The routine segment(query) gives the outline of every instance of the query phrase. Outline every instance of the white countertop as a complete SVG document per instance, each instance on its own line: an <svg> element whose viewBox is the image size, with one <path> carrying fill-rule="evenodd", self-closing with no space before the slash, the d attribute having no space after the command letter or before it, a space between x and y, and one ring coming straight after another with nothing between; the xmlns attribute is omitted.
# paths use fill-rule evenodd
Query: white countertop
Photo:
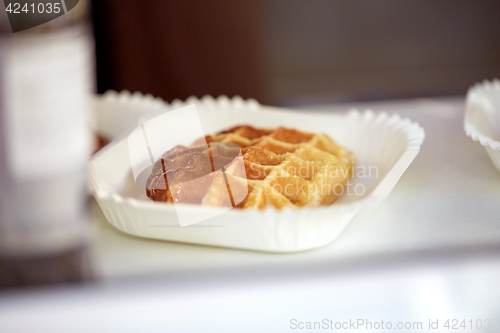
<svg viewBox="0 0 500 333"><path fill-rule="evenodd" d="M402 177L389 197L380 204L358 213L335 242L321 249L297 254L273 254L181 244L142 239L124 234L107 223L94 200L91 211L96 265L101 278L98 283L82 285L3 292L0 296L0 331L13 332L260 332L289 332L298 323L331 321L345 326L358 321L385 322L385 331L395 332L396 325L422 323L421 327L403 331L442 332L447 320L466 321L467 328L460 327L460 332L478 332L480 323L486 332L492 332L492 322L500 323L500 203L500 174L494 167L480 144L466 137L462 129L463 98L436 98L347 105L323 105L307 108L316 112L344 111L353 106L398 113L420 123L426 131L426 138L420 154ZM429 329L430 322L439 324L439 329ZM366 332L366 326L356 328Z"/></svg>
<svg viewBox="0 0 500 333"><path fill-rule="evenodd" d="M104 280L134 276L192 271L205 272L216 269L283 267L297 267L303 264L326 264L358 258L368 258L444 249L459 249L477 246L500 245L500 174L494 167L483 148L464 134L462 121L464 105L464 98L434 98L409 100L300 107L308 112L343 112L352 107L399 114L418 122L426 130L426 137L420 153L405 173L388 198L377 206L360 211L349 224L336 241L321 249L297 254L274 254L201 246L143 239L128 235L116 229L107 222L95 201L92 202L92 214L97 266Z"/></svg>

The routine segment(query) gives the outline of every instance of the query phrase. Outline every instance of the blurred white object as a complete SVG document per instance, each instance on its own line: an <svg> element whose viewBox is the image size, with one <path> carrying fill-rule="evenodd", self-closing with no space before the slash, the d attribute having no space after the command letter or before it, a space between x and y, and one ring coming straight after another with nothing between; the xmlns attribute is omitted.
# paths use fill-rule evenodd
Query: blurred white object
<svg viewBox="0 0 500 333"><path fill-rule="evenodd" d="M0 242L0 287L6 287L82 280L88 277L87 251L90 236L88 225L88 202L84 194L86 175L85 165L89 151L89 134L87 122L94 85L93 70L94 45L92 32L85 9L87 2L83 0L76 4L72 13L18 33L6 30L0 31ZM0 9L0 22L6 22L7 18L1 4Z"/></svg>
<svg viewBox="0 0 500 333"><path fill-rule="evenodd" d="M191 214L200 214L209 209L218 209L191 205L174 205L153 202L146 197L145 189L136 186L133 179L126 138L113 142L93 157L89 164L89 176L94 195L109 222L124 232L143 237L183 242L275 252L293 252L321 247L333 241L340 233L360 208L379 201L387 196L418 153L424 138L424 131L419 125L396 115L389 116L385 113L362 112L352 111L346 114L324 115L307 115L272 107L262 106L252 100L245 101L238 97L232 99L222 96L217 99L207 96L202 99L190 98L184 102L177 101L161 108L149 97L141 98L137 95L111 93L103 97L96 104L97 112L104 114L108 112L118 115L120 109L135 109L127 106L127 99L146 117L152 118L161 113L195 103L205 134L211 134L238 124L249 124L257 127L272 128L283 126L299 129L305 131L326 133L353 153L356 159L355 175L360 170L377 173L371 177L355 177L350 181L352 195L343 195L331 206L312 209L303 208L298 210L278 210L271 208L261 211L233 209L206 221L198 223L194 228L180 228L176 211L184 209ZM131 112L117 118L124 123L127 115L138 121L138 116ZM151 114L147 112L148 106L153 106Z"/></svg>
<svg viewBox="0 0 500 333"><path fill-rule="evenodd" d="M131 131L139 124L139 120L147 114L159 112L164 108L164 101L160 98L155 98L149 94L144 95L139 92L131 93L125 90L120 93L113 91L106 92L105 95L93 98L93 106L91 112L91 128L102 136L111 141L123 134Z"/></svg>
<svg viewBox="0 0 500 333"><path fill-rule="evenodd" d="M468 136L475 141L479 141L486 150L497 169L500 171L500 81L496 79L490 82L486 80L471 87L467 94L464 121L464 129Z"/></svg>
<svg viewBox="0 0 500 333"><path fill-rule="evenodd" d="M1 215L0 252L8 253L57 251L80 242L84 234L85 197L81 195L85 184L85 160L89 153L87 123L89 104L89 97L92 92L93 43L89 25L76 25L62 30L41 34L21 34L0 40L1 50L2 93L0 97L2 124L0 141L5 149L4 161L0 166L1 189L0 196Z"/></svg>

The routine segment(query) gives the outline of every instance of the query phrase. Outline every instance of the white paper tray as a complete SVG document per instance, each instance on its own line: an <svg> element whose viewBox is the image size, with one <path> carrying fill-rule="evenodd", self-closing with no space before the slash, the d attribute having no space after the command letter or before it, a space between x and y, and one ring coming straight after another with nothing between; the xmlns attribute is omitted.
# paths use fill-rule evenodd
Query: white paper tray
<svg viewBox="0 0 500 333"><path fill-rule="evenodd" d="M479 141L486 150L496 168L500 171L500 81L497 79L491 82L486 80L482 83L476 85L470 88L467 94L464 121L464 129L467 135L475 141Z"/></svg>
<svg viewBox="0 0 500 333"><path fill-rule="evenodd" d="M366 177L355 177L351 182L353 187L359 184L367 190L363 193L343 196L331 206L312 209L303 208L298 210L285 209L280 211L271 208L261 211L232 209L210 219L191 226L181 228L178 221L176 209L189 210L191 214L202 214L208 209L217 209L190 205L175 205L153 202L146 197L145 190L135 186L131 174L126 136L113 142L98 153L89 162L89 179L95 197L108 221L118 229L136 236L182 242L273 252L294 252L318 248L331 242L336 238L359 209L386 197L418 153L424 138L424 131L419 125L396 115L381 113L351 111L347 114L315 115L260 105L253 100L245 101L237 97L232 99L222 96L217 99L206 97L202 99L190 98L185 102L176 101L169 105L158 100L129 93L111 93L98 98L95 105L103 120L106 113L119 116L123 128L132 128L140 124L140 120L186 105L196 104L204 132L208 134L239 124L248 124L258 127L273 127L284 126L312 132L323 132L354 153L358 168L378 170L378 176ZM119 110L129 110L122 117ZM101 123L98 127L107 128L106 124ZM107 117L108 121L112 121L113 117ZM137 113L129 112L135 108Z"/></svg>

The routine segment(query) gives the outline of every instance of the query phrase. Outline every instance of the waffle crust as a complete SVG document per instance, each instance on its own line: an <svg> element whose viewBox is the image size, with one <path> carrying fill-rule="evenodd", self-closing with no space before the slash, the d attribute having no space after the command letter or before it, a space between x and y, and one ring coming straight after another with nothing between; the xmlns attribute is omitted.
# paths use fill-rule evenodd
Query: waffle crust
<svg viewBox="0 0 500 333"><path fill-rule="evenodd" d="M194 188L185 188L183 193L189 193L187 202L201 204L207 206L224 206L231 205L235 207L261 209L270 206L280 209L284 207L314 207L332 204L345 190L345 186L353 174L355 161L351 153L337 144L325 134L309 133L282 127L275 129L259 129L249 126L237 126L215 135L211 135L195 142L191 147L208 147L208 149L179 147L165 153L155 164L147 183L147 194L153 201L178 202L172 196L172 191L180 192L183 178L190 180L204 175L203 180ZM214 150L216 142L229 143L239 146L242 154L229 159L226 151ZM214 161L228 162L217 172L208 173L215 170ZM187 153L180 158L184 161L180 166L178 160L173 161L172 156L178 157L183 152ZM211 165L202 165L199 161L211 161ZM221 194L228 192L231 202ZM164 169L166 163L173 166L168 170Z"/></svg>

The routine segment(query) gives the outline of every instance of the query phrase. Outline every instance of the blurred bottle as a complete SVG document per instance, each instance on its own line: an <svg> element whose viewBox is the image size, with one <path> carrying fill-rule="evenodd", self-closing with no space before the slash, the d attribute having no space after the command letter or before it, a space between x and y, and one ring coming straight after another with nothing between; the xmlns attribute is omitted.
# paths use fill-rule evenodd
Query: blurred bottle
<svg viewBox="0 0 500 333"><path fill-rule="evenodd" d="M87 220L87 203L85 187L85 161L89 153L89 136L87 124L91 95L94 86L93 67L94 44L85 0L72 1L72 10L54 20L24 31L12 33L4 5L1 4L0 33L0 287L81 281L90 277L90 269L88 251L89 238Z"/></svg>

